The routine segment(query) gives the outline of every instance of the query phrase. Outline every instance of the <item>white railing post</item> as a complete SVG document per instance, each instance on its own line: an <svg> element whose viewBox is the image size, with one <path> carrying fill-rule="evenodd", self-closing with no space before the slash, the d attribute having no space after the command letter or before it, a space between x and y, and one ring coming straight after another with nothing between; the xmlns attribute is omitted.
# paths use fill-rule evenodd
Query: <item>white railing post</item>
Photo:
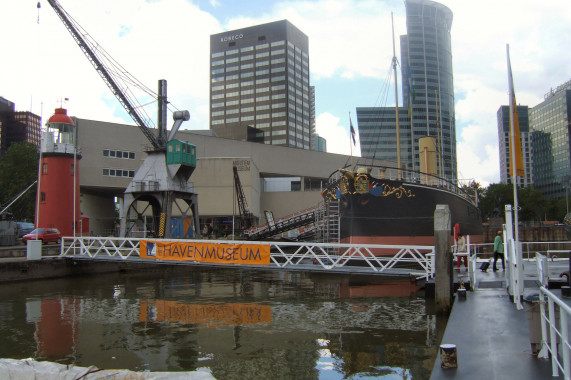
<svg viewBox="0 0 571 380"><path fill-rule="evenodd" d="M564 308L559 308L560 313L560 317L561 335L562 337L560 345L562 349L563 363L563 367L564 375L565 379L571 379L571 372L570 353L570 349L568 339L568 324L567 326L568 314Z"/></svg>
<svg viewBox="0 0 571 380"><path fill-rule="evenodd" d="M557 345L556 322L554 302L552 298L548 296L548 316L549 322L550 344L550 348L552 360L552 373L555 377L559 376L559 370L557 358Z"/></svg>
<svg viewBox="0 0 571 380"><path fill-rule="evenodd" d="M563 371L565 379L571 379L571 357L569 337L568 321L571 314L571 308L556 295L543 286L540 289L542 332L542 348L538 356L540 358L547 358L551 355L552 371L552 376L555 377L559 376L559 370ZM547 298L547 311L544 305L545 295ZM559 309L558 314L556 314L556 304ZM549 332L546 327L547 323L549 326ZM548 338L549 334L549 342L547 342Z"/></svg>
<svg viewBox="0 0 571 380"><path fill-rule="evenodd" d="M547 329L547 324L545 316L546 312L545 304L546 302L545 296L546 296L544 292L540 290L540 295L539 299L540 305L540 315L541 337L541 347L537 357L547 359L549 356L548 352Z"/></svg>

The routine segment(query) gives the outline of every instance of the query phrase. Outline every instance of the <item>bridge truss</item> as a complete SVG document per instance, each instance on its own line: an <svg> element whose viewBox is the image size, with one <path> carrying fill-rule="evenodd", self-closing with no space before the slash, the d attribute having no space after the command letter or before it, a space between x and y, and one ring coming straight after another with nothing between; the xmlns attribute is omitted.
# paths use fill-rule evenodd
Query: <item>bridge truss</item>
<svg viewBox="0 0 571 380"><path fill-rule="evenodd" d="M364 274L379 274L406 277L413 279L428 279L434 277L434 256L435 250L433 246L368 245L356 244L342 244L299 242L246 242L249 244L270 245L270 265L255 265L217 264L188 261L176 261L142 258L139 254L139 244L142 239L136 238L92 237L64 237L62 242L60 257L70 257L74 259L153 263L158 264L173 264L201 266L217 266L243 268L298 270L327 273ZM197 240L184 240L176 239L177 243L190 242L233 245L247 243L243 241Z"/></svg>

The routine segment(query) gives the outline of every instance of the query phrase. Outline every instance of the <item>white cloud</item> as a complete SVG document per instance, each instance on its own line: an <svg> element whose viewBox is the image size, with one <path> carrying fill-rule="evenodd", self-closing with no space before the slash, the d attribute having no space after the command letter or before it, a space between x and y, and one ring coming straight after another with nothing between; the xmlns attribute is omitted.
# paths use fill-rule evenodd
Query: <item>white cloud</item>
<svg viewBox="0 0 571 380"><path fill-rule="evenodd" d="M481 125L470 125L463 128L462 132L461 141L457 143L458 178L465 180L475 180L485 186L491 183L498 183L500 178L498 160L499 162L499 150L497 142L497 129L494 131L486 131Z"/></svg>
<svg viewBox="0 0 571 380"><path fill-rule="evenodd" d="M168 83L168 97L174 107L191 110L193 128L208 128L208 112L198 111L208 102L209 86L209 35L220 31L221 27L213 16L200 10L197 6L183 0L168 0L152 2L140 0L84 2L71 0L65 2L65 9L107 52L138 80L156 92L158 79L166 79ZM117 111L118 103L109 101L110 92L69 34L50 6L43 1L38 25L37 14L30 12L30 4L23 2L14 2L11 12L3 12L0 17L1 31L19 38L8 39L4 47L11 55L22 59L3 60L0 81L4 97L15 102L19 110L30 110L48 117L56 106L60 105L59 99L70 98L67 107L71 115L98 120L124 122ZM6 77L18 72L18 80L14 81ZM157 104L153 104L148 107L153 114Z"/></svg>
<svg viewBox="0 0 571 380"><path fill-rule="evenodd" d="M352 151L353 156L360 156L360 147L358 137L358 133L356 130L356 146L353 145L349 134L349 127L340 125L340 119L334 115L327 112L317 115L316 122L316 131L318 135L326 139L327 143L327 152L350 155Z"/></svg>

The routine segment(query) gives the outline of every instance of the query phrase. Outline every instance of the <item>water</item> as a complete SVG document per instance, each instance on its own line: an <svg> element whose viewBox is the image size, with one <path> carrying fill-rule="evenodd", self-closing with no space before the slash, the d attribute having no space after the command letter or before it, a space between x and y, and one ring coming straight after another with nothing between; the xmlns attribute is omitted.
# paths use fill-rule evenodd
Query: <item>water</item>
<svg viewBox="0 0 571 380"><path fill-rule="evenodd" d="M372 277L356 277L288 272L223 269L203 270L181 267L174 270L162 270L134 273L120 273L7 284L0 285L0 357L20 359L31 357L65 364L156 371L208 371L218 379L369 379L429 379L445 321L429 313L430 305L409 281L382 280Z"/></svg>

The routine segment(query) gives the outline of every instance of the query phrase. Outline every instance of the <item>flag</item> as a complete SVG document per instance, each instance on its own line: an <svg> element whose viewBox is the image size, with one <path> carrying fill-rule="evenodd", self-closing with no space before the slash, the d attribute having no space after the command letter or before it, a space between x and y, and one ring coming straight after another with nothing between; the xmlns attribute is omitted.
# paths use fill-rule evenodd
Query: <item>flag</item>
<svg viewBox="0 0 571 380"><path fill-rule="evenodd" d="M351 118L350 119L350 131L353 144L354 145L356 145L355 130L353 126Z"/></svg>
<svg viewBox="0 0 571 380"><path fill-rule="evenodd" d="M512 177L514 175L513 171L514 165L516 169L515 176L524 177L525 173L522 155L520 134L516 100L515 95L509 52L509 45L507 45L507 56L508 70L509 92L510 122L509 145L510 156L509 167L509 173ZM513 156L515 153L515 166ZM512 132L514 137L512 140ZM515 146L511 147L513 143Z"/></svg>

